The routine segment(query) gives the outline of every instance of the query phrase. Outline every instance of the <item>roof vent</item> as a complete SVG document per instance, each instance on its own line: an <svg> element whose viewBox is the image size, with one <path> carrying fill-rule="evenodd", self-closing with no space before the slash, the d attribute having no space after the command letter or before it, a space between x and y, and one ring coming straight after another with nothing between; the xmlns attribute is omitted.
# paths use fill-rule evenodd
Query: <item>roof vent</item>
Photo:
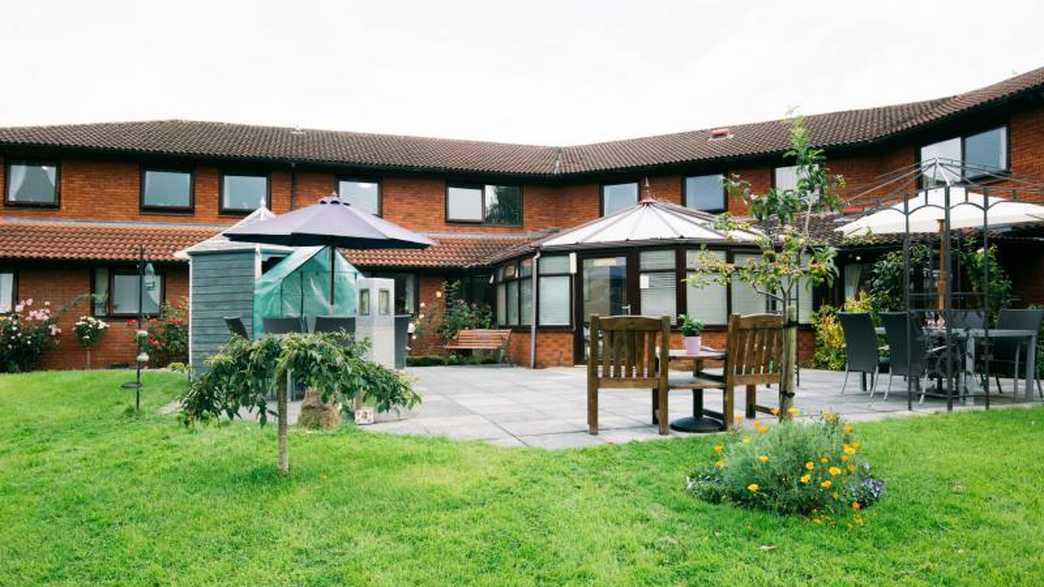
<svg viewBox="0 0 1044 587"><path fill-rule="evenodd" d="M710 140L722 140L729 139L733 137L733 135L730 128L725 127L723 128L717 128L710 131Z"/></svg>
<svg viewBox="0 0 1044 587"><path fill-rule="evenodd" d="M298 126L299 127L294 127L290 132L291 135L303 135L306 133L305 132L302 128Z"/></svg>

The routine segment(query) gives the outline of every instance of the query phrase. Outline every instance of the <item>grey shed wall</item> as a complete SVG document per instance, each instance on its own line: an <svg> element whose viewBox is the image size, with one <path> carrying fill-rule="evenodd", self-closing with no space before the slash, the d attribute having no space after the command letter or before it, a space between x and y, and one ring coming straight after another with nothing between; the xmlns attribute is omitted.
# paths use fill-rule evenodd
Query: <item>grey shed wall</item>
<svg viewBox="0 0 1044 587"><path fill-rule="evenodd" d="M203 369L205 359L215 353L228 339L230 335L224 320L225 316L240 315L248 332L252 332L252 312L255 275L255 251L244 251L192 254L191 278L192 282L191 319L192 355L190 359L193 369L199 372Z"/></svg>

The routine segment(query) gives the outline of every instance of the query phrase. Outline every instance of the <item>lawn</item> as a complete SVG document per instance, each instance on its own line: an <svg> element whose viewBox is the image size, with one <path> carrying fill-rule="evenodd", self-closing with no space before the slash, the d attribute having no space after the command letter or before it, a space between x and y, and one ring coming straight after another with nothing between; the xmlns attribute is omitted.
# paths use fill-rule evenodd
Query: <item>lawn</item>
<svg viewBox="0 0 1044 587"><path fill-rule="evenodd" d="M0 585L70 584L205 584L268 585L309 584L435 585L628 584L792 584L802 581L830 584L1044 584L1044 412L1041 408L904 419L858 425L866 454L889 483L885 500L865 512L866 525L852 529L702 503L684 493L684 476L692 464L710 458L713 436L555 452L366 433L348 427L335 433L290 432L291 476L284 480L275 474L275 430L241 422L189 431L155 410L178 393L182 381L170 373L146 373L142 416L129 414L134 396L118 386L130 376L126 372L98 371L0 376Z"/></svg>

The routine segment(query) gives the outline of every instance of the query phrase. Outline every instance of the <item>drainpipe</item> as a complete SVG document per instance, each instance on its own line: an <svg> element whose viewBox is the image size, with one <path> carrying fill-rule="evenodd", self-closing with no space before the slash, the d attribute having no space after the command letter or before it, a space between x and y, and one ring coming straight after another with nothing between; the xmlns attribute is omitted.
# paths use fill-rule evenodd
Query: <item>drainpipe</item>
<svg viewBox="0 0 1044 587"><path fill-rule="evenodd" d="M538 304L537 293L537 285L539 272L538 265L541 254L539 248L533 258L532 277L531 287L532 291L531 304L531 315L530 368L536 369L536 346L537 324L537 310Z"/></svg>
<svg viewBox="0 0 1044 587"><path fill-rule="evenodd" d="M290 188L290 210L296 209L297 184L296 165L296 161L290 161L290 179L291 183Z"/></svg>

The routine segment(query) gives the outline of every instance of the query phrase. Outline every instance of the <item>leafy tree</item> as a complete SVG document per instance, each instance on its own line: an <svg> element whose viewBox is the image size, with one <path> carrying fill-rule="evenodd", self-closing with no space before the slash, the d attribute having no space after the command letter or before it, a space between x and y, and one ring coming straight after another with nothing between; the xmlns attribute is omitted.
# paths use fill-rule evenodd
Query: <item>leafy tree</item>
<svg viewBox="0 0 1044 587"><path fill-rule="evenodd" d="M345 405L357 398L374 403L379 411L415 406L420 400L405 376L363 358L367 348L365 343L344 344L344 334L325 333L265 336L252 341L236 336L207 361L207 371L195 379L181 399L183 421L188 425L195 421L227 416L230 420L240 415L241 410L252 411L256 409L262 426L266 424L268 416L267 399L274 387L277 397L278 441L278 465L281 473L288 473L287 373L292 373L293 380L319 391L323 403L335 401Z"/></svg>
<svg viewBox="0 0 1044 587"><path fill-rule="evenodd" d="M813 146L802 117L794 116L787 120L791 145L783 157L795 161L797 180L795 188L774 187L760 194L754 193L749 182L734 174L727 180L729 198L740 198L747 204L750 216L758 223L776 225L775 238L767 235L757 240L762 255L743 265L729 263L705 252L698 256L696 274L687 280L698 286L709 281L725 284L733 277L753 287L755 291L772 299L785 318L785 330L783 356L783 383L780 387L780 418L786 417L793 402L797 343L796 293L803 284L831 283L837 274L833 261L837 251L827 244L815 241L810 235L811 216L815 213L840 210L842 203L838 193L845 186L843 177L830 173L823 150ZM745 226L726 214L719 216L718 227L727 231Z"/></svg>

